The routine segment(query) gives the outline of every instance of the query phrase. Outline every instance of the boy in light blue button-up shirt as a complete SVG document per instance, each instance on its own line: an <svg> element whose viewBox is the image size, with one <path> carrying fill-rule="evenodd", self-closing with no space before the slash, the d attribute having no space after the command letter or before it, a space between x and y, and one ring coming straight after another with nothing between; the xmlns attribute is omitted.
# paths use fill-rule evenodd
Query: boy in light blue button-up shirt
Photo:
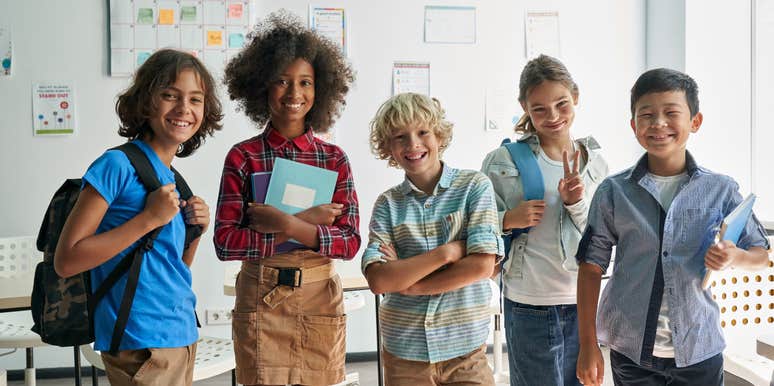
<svg viewBox="0 0 774 386"><path fill-rule="evenodd" d="M371 142L375 155L405 170L405 181L383 193L376 200L371 218L368 244L362 259L362 269L373 293L386 294L379 313L383 338L383 353L386 385L397 386L464 384L469 385L494 385L492 373L487 363L485 342L489 332L491 290L488 277L492 275L497 258L502 256L504 247L500 236L494 192L489 178L477 171L455 169L440 161L440 154L449 144L452 128L439 104L425 95L408 93L396 95L382 105L371 125Z"/></svg>
<svg viewBox="0 0 774 386"><path fill-rule="evenodd" d="M609 347L613 377L616 384L659 385L705 385L723 385L722 351L725 346L719 322L719 311L710 291L700 288L706 269L722 270L728 268L759 269L767 266L769 242L760 224L754 216L750 218L737 244L726 241L713 245L715 230L721 222L742 200L737 184L733 179L698 166L686 148L689 135L698 131L703 119L698 107L698 91L695 81L685 74L667 69L655 69L642 74L631 90L631 126L638 141L647 152L634 167L607 178L598 188L591 203L587 226L579 247L578 309L581 346L577 369L578 377L585 386L602 384L603 363L598 341ZM612 247L616 247L615 268L608 284L599 299L600 277L610 264Z"/></svg>

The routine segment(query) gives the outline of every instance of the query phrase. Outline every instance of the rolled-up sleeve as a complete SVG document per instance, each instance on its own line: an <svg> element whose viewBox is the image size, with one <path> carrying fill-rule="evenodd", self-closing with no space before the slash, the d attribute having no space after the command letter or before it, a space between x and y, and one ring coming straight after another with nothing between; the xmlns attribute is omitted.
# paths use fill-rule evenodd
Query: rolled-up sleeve
<svg viewBox="0 0 774 386"><path fill-rule="evenodd" d="M594 264L598 266L605 272L611 262L612 248L616 243L615 229L613 221L613 207L612 184L609 179L605 179L594 194L589 209L586 228L578 247L576 258L579 263L584 262Z"/></svg>
<svg viewBox="0 0 774 386"><path fill-rule="evenodd" d="M392 237L392 227L390 223L389 202L383 193L377 199L374 205L369 225L369 237L368 244L363 254L361 261L361 269L364 275L368 265L379 262L384 263L387 261L379 250L382 245L392 244L395 247L395 243Z"/></svg>
<svg viewBox="0 0 774 386"><path fill-rule="evenodd" d="M468 198L466 210L468 215L467 236L467 254L473 254L478 253L498 255L498 261L504 254L504 244L501 235L494 190L490 181L485 175L478 173L473 181L473 185Z"/></svg>

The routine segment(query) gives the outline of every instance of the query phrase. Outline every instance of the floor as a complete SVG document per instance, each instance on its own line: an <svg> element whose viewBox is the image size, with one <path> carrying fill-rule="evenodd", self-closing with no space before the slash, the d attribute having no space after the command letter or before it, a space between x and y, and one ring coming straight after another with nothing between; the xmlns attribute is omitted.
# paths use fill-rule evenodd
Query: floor
<svg viewBox="0 0 774 386"><path fill-rule="evenodd" d="M347 363L347 373L357 372L359 379L359 385L364 386L377 386L377 373L376 362L359 362L355 363ZM204 380L194 382L194 386L226 386L231 384L231 377L230 373L225 373L218 376ZM38 386L59 386L72 385L73 380L71 379L41 379L36 381ZM604 386L613 386L607 350L603 349L603 353L606 361L605 366ZM24 381L9 381L7 386L24 386ZM99 378L100 385L108 385L107 379L104 376ZM91 385L91 379L87 378L82 381L84 386ZM507 370L507 355L504 359L504 366ZM493 357L489 354L490 364Z"/></svg>

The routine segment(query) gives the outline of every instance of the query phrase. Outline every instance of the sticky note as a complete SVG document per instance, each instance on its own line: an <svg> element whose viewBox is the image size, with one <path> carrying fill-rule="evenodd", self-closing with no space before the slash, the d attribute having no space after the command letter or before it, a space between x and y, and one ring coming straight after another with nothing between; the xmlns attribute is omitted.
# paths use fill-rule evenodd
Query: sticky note
<svg viewBox="0 0 774 386"><path fill-rule="evenodd" d="M195 22L197 18L197 7L195 6L182 6L181 9L181 20L185 22Z"/></svg>
<svg viewBox="0 0 774 386"><path fill-rule="evenodd" d="M243 4L239 3L232 3L234 4L229 4L228 9L228 17L232 19L238 19L242 18L243 12Z"/></svg>
<svg viewBox="0 0 774 386"><path fill-rule="evenodd" d="M229 35L229 48L242 48L244 44L244 35L241 33L232 33L230 34Z"/></svg>
<svg viewBox="0 0 774 386"><path fill-rule="evenodd" d="M207 33L207 46L222 46L223 42L223 31L215 30L208 30Z"/></svg>
<svg viewBox="0 0 774 386"><path fill-rule="evenodd" d="M313 206L316 192L315 190L310 188L289 183L288 183L285 188L282 198L282 203L286 205L304 209L306 209Z"/></svg>
<svg viewBox="0 0 774 386"><path fill-rule="evenodd" d="M137 66L141 66L151 55L151 53L149 52L139 52L137 55Z"/></svg>
<svg viewBox="0 0 774 386"><path fill-rule="evenodd" d="M159 24L164 25L170 25L174 24L174 10L172 9L159 9Z"/></svg>
<svg viewBox="0 0 774 386"><path fill-rule="evenodd" d="M153 9L151 8L139 8L138 11L138 16L137 20L138 24L153 24Z"/></svg>

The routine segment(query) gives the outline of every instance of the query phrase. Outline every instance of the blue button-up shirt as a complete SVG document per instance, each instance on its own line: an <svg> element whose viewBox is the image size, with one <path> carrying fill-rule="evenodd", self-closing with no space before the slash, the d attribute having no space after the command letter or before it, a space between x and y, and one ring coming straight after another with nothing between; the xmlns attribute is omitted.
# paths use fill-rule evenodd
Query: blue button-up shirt
<svg viewBox="0 0 774 386"><path fill-rule="evenodd" d="M663 233L659 233L662 210L658 201L658 190L654 180L647 174L647 155L643 156L635 166L605 179L597 190L591 203L586 231L578 249L578 260L598 265L604 272L610 263L612 248L617 246L613 273L601 296L597 318L598 340L637 363L641 363L646 321L654 282L659 257L663 265L664 301L668 302L670 323L675 349L675 360L678 367L689 366L721 353L725 346L719 322L719 311L710 290L701 290L701 281L706 271L704 257L723 218L731 212L742 200L737 183L730 177L712 172L697 165L691 155L686 151L686 166L689 179L680 187L668 211L664 215ZM737 244L741 248L760 247L768 249L769 245L765 232L753 215L748 222Z"/></svg>

